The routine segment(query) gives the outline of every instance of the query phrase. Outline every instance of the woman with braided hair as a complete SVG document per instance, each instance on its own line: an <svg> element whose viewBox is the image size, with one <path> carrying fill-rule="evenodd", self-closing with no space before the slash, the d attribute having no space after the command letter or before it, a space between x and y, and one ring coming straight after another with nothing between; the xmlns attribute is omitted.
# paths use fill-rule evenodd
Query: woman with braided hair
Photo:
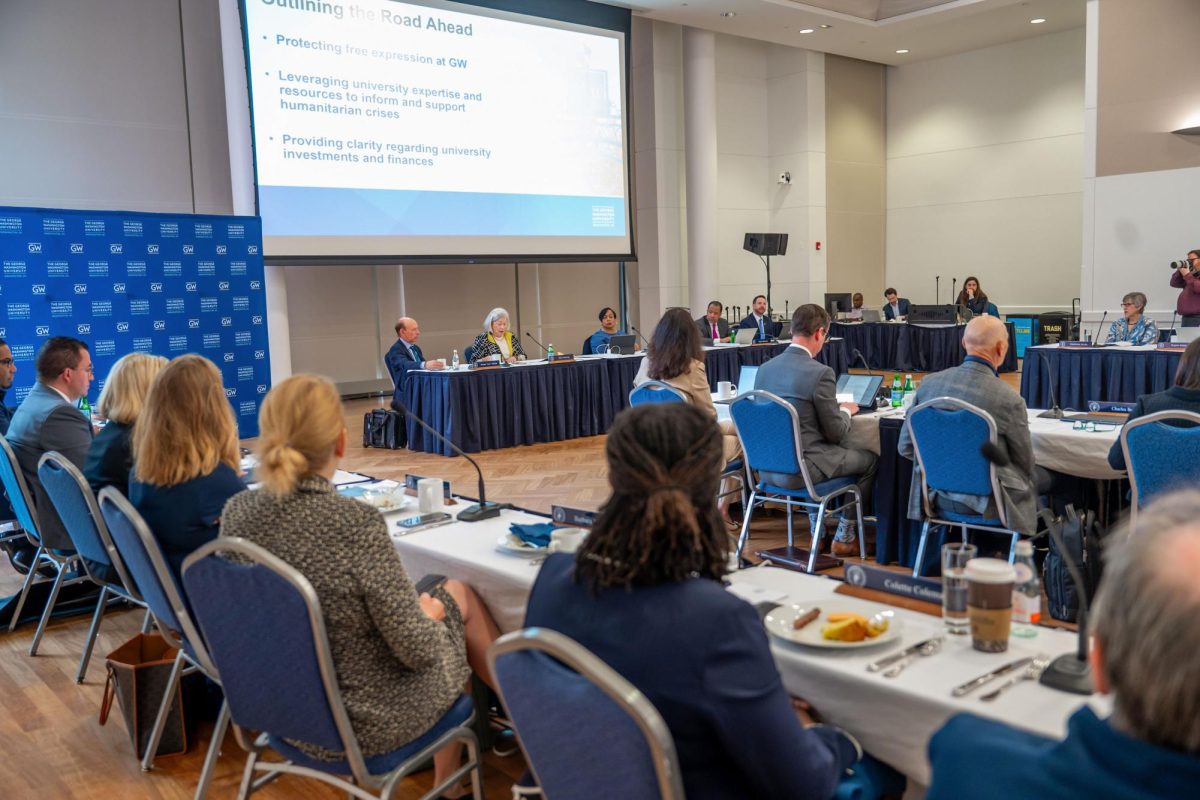
<svg viewBox="0 0 1200 800"><path fill-rule="evenodd" d="M674 739L688 799L744 797L832 798L839 776L862 753L852 739L834 727L802 727L784 689L755 608L725 590L721 580L727 571L730 542L715 504L715 491L724 459L721 435L713 420L698 408L648 404L621 412L609 433L605 449L612 492L577 554L553 554L544 562L530 598L525 624L556 630L578 641L642 691L662 715Z"/></svg>

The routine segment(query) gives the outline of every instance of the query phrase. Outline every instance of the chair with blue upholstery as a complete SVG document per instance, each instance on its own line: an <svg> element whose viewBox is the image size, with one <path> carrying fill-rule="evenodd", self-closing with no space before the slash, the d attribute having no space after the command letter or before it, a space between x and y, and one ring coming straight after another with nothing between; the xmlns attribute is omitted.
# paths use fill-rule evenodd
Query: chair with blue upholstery
<svg viewBox="0 0 1200 800"><path fill-rule="evenodd" d="M795 506L817 514L807 569L808 573L813 573L824 529L824 518L831 501L843 500L842 511L844 515L852 505L857 516L860 556L866 559L863 502L857 483L861 476L845 476L814 484L804 461L798 414L792 405L778 396L762 390L754 390L739 395L730 405L730 414L735 424L748 470L802 476L804 488L794 489L772 485L761 479L753 485L735 552L740 557L747 541L754 509L767 502L784 503L787 510L788 545L794 545L793 512Z"/></svg>
<svg viewBox="0 0 1200 800"><path fill-rule="evenodd" d="M465 363L469 364L473 363L474 349L473 343L472 345L467 345L464 350L464 355Z"/></svg>
<svg viewBox="0 0 1200 800"><path fill-rule="evenodd" d="M475 800L483 798L478 742L470 726L474 715L470 698L463 695L429 731L395 751L364 758L342 698L320 604L315 589L302 574L260 546L238 537L221 537L204 545L185 559L181 576L211 654L220 670L236 738L248 754L239 796L243 798L281 774L298 774L329 783L357 798L391 797L401 779L421 767L436 752L456 740L468 745L468 762L423 796L432 799L470 773ZM305 742L345 755L338 761L312 759L287 740ZM259 757L269 748L285 756L286 762L262 762ZM251 740L246 730L262 732ZM269 773L255 782L254 772ZM339 776L349 774L353 782Z"/></svg>
<svg viewBox="0 0 1200 800"><path fill-rule="evenodd" d="M649 403L687 403L687 398L681 391L661 380L648 380L633 389L629 394L628 399L631 407Z"/></svg>
<svg viewBox="0 0 1200 800"><path fill-rule="evenodd" d="M1134 526L1139 508L1161 493L1185 487L1194 487L1200 477L1200 414L1179 410L1166 410L1140 417L1126 423L1119 434L1131 487L1130 527Z"/></svg>
<svg viewBox="0 0 1200 800"><path fill-rule="evenodd" d="M138 589L164 639L178 651L141 764L143 771L151 771L161 737L182 677L198 671L216 684L221 682L181 590L153 533L137 511L119 490L110 486L101 490L99 497L100 514L108 529L111 539L128 575ZM205 797L229 720L228 701L222 703L198 783L196 798Z"/></svg>
<svg viewBox="0 0 1200 800"><path fill-rule="evenodd" d="M146 608L113 545L92 490L82 472L72 463L56 451L44 453L38 464L38 475L46 494L54 505L80 557L80 563L89 579L101 589L76 676L76 683L83 683L102 618L110 597L124 600ZM151 618L148 612L143 623L143 633L148 631Z"/></svg>
<svg viewBox="0 0 1200 800"><path fill-rule="evenodd" d="M547 629L531 628L504 635L488 651L489 665L527 761L545 796L557 800L587 800L610 797L625 800L681 800L684 796L681 773L671 735L664 720L645 695L587 649L565 635Z"/></svg>
<svg viewBox="0 0 1200 800"><path fill-rule="evenodd" d="M594 354L591 343L591 337L590 335L584 340L580 350L581 355L589 355Z"/></svg>
<svg viewBox="0 0 1200 800"><path fill-rule="evenodd" d="M44 632L62 587L86 581L89 577L76 571L79 561L78 553L44 547L38 532L34 502L15 452L4 438L0 436L0 479L25 538L37 549L24 582L9 627L10 632L16 628L31 588L37 584L54 582L29 649L29 656L36 656ZM53 572L53 577L41 574L44 567Z"/></svg>
<svg viewBox="0 0 1200 800"><path fill-rule="evenodd" d="M963 542L967 542L968 530L985 530L996 533L1006 533L1011 537L1009 561L1013 561L1019 532L1009 527L1007 513L995 466L983 456L981 449L985 443L998 444L997 428L993 417L981 408L956 398L942 396L924 402L908 411L905 422L914 448L914 460L920 471L923 522L913 573L916 577L921 571L930 526L960 527ZM996 509L996 518L974 513L962 513L935 508L932 497L935 492L949 493L989 498Z"/></svg>

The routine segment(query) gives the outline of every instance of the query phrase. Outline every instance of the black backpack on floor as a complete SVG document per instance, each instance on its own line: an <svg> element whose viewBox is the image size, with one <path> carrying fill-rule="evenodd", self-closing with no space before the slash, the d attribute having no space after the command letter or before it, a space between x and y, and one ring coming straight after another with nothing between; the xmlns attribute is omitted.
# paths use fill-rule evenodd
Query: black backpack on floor
<svg viewBox="0 0 1200 800"><path fill-rule="evenodd" d="M373 409L364 415L362 444L364 448L371 447L385 449L402 449L406 444L406 429L402 415L396 411L385 409Z"/></svg>
<svg viewBox="0 0 1200 800"><path fill-rule="evenodd" d="M1083 580L1088 602L1094 597L1101 577L1103 532L1096 520L1094 512L1089 510L1080 515L1072 505L1068 505L1063 516L1047 520L1047 525L1057 528L1064 549L1060 549L1054 537L1050 538L1050 548L1044 564L1043 582L1047 598L1047 611L1054 619L1073 622L1077 620L1080 599L1067 567L1068 561L1076 567Z"/></svg>

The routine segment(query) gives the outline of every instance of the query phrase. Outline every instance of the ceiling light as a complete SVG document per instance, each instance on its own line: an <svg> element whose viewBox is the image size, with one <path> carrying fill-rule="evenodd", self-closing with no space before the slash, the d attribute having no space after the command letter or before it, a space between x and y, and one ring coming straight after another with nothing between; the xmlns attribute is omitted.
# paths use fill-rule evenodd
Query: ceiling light
<svg viewBox="0 0 1200 800"><path fill-rule="evenodd" d="M1036 18L1030 20L1030 24L1041 24L1046 22L1046 19L1042 18Z"/></svg>
<svg viewBox="0 0 1200 800"><path fill-rule="evenodd" d="M814 29L808 28L806 28L799 31L802 34L810 34L814 32Z"/></svg>
<svg viewBox="0 0 1200 800"><path fill-rule="evenodd" d="M736 16L736 12L730 11L720 12L720 15L725 18L732 18Z"/></svg>
<svg viewBox="0 0 1200 800"><path fill-rule="evenodd" d="M832 25L828 24L821 24L819 27L822 29L829 29L833 27Z"/></svg>
<svg viewBox="0 0 1200 800"><path fill-rule="evenodd" d="M907 49L899 49L895 51L898 54L908 54L910 51Z"/></svg>

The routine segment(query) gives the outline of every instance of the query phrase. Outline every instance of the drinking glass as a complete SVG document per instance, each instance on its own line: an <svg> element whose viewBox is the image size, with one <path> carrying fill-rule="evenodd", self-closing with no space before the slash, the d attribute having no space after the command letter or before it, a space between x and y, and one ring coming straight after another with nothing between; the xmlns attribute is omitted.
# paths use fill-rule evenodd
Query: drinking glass
<svg viewBox="0 0 1200 800"><path fill-rule="evenodd" d="M967 604L967 582L964 575L966 563L977 556L977 546L967 543L946 543L942 549L942 580L943 620L948 633L959 635L966 635L970 629Z"/></svg>

